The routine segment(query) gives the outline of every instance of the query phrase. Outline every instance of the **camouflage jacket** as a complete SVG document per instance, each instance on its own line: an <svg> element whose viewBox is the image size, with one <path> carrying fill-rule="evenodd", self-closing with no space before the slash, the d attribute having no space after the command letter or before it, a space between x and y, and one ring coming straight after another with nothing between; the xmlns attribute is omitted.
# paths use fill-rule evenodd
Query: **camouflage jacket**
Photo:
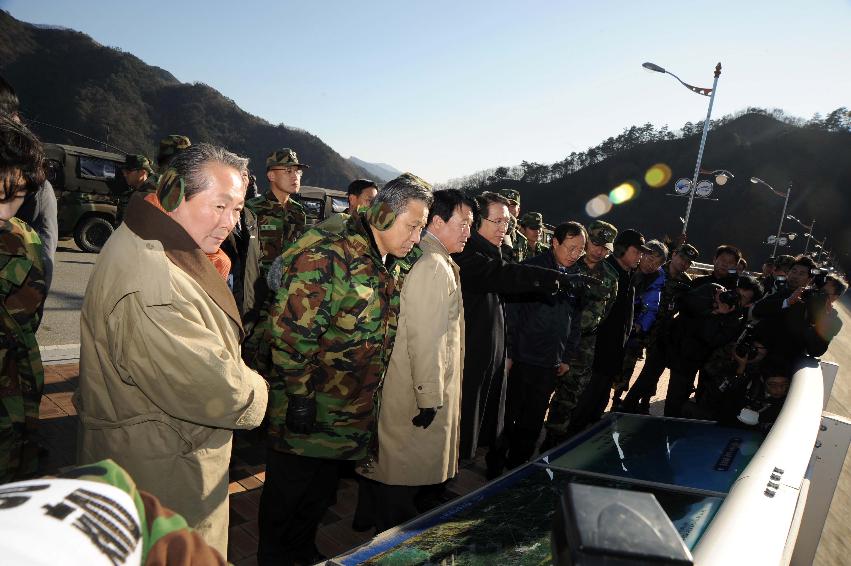
<svg viewBox="0 0 851 566"><path fill-rule="evenodd" d="M275 294L268 311L271 352L269 418L269 434L273 449L311 457L358 460L365 457L371 440L377 414L376 395L385 374L396 332L400 301L398 279L400 267L395 261L388 267L382 261L363 214L348 216L337 215L309 230L281 255L280 285L270 277L270 286ZM295 434L284 428L289 395L315 395L317 412L314 433Z"/></svg>
<svg viewBox="0 0 851 566"><path fill-rule="evenodd" d="M601 284L591 286L585 293L583 302L584 306L580 316L581 334L585 336L595 334L599 325L608 315L617 296L618 284L618 273L605 261L599 262L593 269L589 268L585 261L581 259L577 262L580 272L601 279Z"/></svg>
<svg viewBox="0 0 851 566"><path fill-rule="evenodd" d="M306 225L306 214L301 204L291 198L283 206L277 199L270 189L266 194L247 201L246 205L257 217L260 248L260 271L261 279L266 277L273 262L283 252L287 245L295 241L304 233Z"/></svg>
<svg viewBox="0 0 851 566"><path fill-rule="evenodd" d="M526 248L525 252L526 256L526 259L540 255L550 248L541 242L537 242L533 248L529 247L528 240L523 239L526 241Z"/></svg>
<svg viewBox="0 0 851 566"><path fill-rule="evenodd" d="M501 248L504 261L520 263L529 258L528 251L528 242L525 236L516 228L508 233ZM505 240L510 240L510 246Z"/></svg>
<svg viewBox="0 0 851 566"><path fill-rule="evenodd" d="M0 310L0 434L0 483L33 474L36 470L36 447L27 446L29 436L36 431L39 418L39 408L44 382L44 374L35 330L39 322L39 313L46 296L41 241L37 233L21 220L14 218L8 221L0 221L0 299L2 303Z"/></svg>
<svg viewBox="0 0 851 566"><path fill-rule="evenodd" d="M145 182L135 189L131 188L118 195L116 215L116 226L122 223L130 200L135 193L147 194L156 192L159 181L159 176L155 173L149 174Z"/></svg>

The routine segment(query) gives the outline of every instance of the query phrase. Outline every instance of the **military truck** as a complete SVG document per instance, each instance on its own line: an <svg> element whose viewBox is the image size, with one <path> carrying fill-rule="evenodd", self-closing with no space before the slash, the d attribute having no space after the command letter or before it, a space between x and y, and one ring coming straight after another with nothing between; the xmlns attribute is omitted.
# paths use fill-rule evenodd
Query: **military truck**
<svg viewBox="0 0 851 566"><path fill-rule="evenodd" d="M302 186L299 192L292 197L299 202L304 208L307 216L307 224L312 226L318 222L327 218L333 214L344 212L348 209L349 204L346 191L342 191L311 186Z"/></svg>
<svg viewBox="0 0 851 566"><path fill-rule="evenodd" d="M60 144L45 144L47 176L56 193L58 209L58 226L60 238L72 236L80 250L92 253L98 253L115 228L118 196L122 193L130 190L120 172L125 159L124 155L80 147Z"/></svg>

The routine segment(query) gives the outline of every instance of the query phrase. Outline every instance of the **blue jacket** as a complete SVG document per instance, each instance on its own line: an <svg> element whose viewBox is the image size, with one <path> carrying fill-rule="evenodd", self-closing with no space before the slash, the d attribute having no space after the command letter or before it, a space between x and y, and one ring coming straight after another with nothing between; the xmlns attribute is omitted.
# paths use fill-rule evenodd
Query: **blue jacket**
<svg viewBox="0 0 851 566"><path fill-rule="evenodd" d="M655 320L659 306L661 293L667 279L665 272L661 267L656 272L655 277L645 289L644 291L636 294L635 301L636 322L640 327L643 333L648 333ZM654 275L647 275L648 279Z"/></svg>
<svg viewBox="0 0 851 566"><path fill-rule="evenodd" d="M567 362L578 346L580 335L579 315L581 308L579 297L571 292L561 290L554 294L537 293L523 296L511 296L511 302L506 305L508 358L535 366L551 368ZM548 250L543 253L524 261L523 265L532 265L554 269L559 269L552 252ZM572 273L575 268L571 267L567 271Z"/></svg>

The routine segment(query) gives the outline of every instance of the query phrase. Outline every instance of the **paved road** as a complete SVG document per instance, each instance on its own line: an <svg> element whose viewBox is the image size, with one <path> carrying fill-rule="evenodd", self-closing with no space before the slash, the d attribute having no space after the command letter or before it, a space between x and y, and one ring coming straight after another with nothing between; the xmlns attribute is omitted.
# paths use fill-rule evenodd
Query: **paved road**
<svg viewBox="0 0 851 566"><path fill-rule="evenodd" d="M79 315L86 287L98 255L81 252L71 240L60 240L56 256L52 287L47 299L43 320L37 335L40 346L53 346L79 343Z"/></svg>

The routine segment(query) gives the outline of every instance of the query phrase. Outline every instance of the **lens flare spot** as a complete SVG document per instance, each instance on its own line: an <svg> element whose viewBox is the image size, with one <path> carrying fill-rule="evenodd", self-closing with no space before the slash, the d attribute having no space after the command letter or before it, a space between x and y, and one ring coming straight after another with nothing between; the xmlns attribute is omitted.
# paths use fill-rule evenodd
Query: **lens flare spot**
<svg viewBox="0 0 851 566"><path fill-rule="evenodd" d="M657 163L650 167L645 174L645 181L647 185L653 188L659 188L665 185L670 181L672 174L670 167L663 163Z"/></svg>
<svg viewBox="0 0 851 566"><path fill-rule="evenodd" d="M619 205L632 199L637 193L635 185L630 182L625 182L611 190L608 196L610 201L615 205Z"/></svg>
<svg viewBox="0 0 851 566"><path fill-rule="evenodd" d="M613 205L609 197L604 194L600 194L587 202L585 209L586 213L589 217L596 218L607 213L612 209Z"/></svg>

